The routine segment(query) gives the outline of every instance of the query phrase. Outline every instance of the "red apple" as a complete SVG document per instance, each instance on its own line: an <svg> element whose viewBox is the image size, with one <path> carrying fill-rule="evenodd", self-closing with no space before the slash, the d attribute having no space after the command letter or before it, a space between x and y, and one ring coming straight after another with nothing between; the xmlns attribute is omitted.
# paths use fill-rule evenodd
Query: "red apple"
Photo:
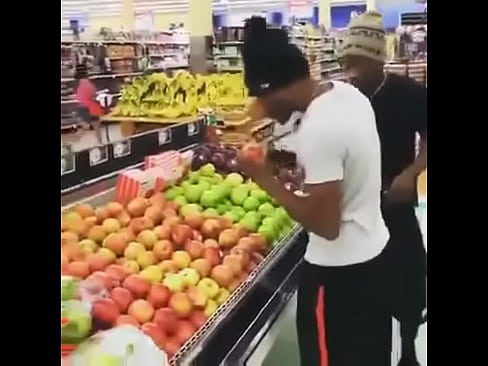
<svg viewBox="0 0 488 366"><path fill-rule="evenodd" d="M232 255L228 255L223 258L223 264L229 267L231 270L234 276L238 276L243 270L243 262L240 256L234 255L230 254Z"/></svg>
<svg viewBox="0 0 488 366"><path fill-rule="evenodd" d="M167 240L158 240L154 246L153 251L159 261L170 259L172 254L173 254L173 245L171 241Z"/></svg>
<svg viewBox="0 0 488 366"><path fill-rule="evenodd" d="M159 348L163 348L163 345L164 347L166 341L166 337L165 333L161 330L157 324L150 322L144 324L141 328L142 332L149 336Z"/></svg>
<svg viewBox="0 0 488 366"><path fill-rule="evenodd" d="M104 272L99 271L92 273L87 279L87 281L93 281L100 284L104 288L108 290L109 290L113 288L113 280Z"/></svg>
<svg viewBox="0 0 488 366"><path fill-rule="evenodd" d="M161 284L152 284L151 288L147 297L147 299L153 306L156 309L162 308L167 306L171 293L167 287Z"/></svg>
<svg viewBox="0 0 488 366"><path fill-rule="evenodd" d="M202 257L205 248L203 244L202 243L195 240L190 240L192 241L187 242L184 248L188 253L190 255L192 259L197 259Z"/></svg>
<svg viewBox="0 0 488 366"><path fill-rule="evenodd" d="M187 241L191 240L193 237L193 231L191 227L187 225L179 224L172 228L171 237L173 244L178 247L183 247Z"/></svg>
<svg viewBox="0 0 488 366"><path fill-rule="evenodd" d="M144 213L148 206L148 200L142 197L138 197L134 199L127 205L127 210L129 214L133 217L139 217L144 215Z"/></svg>
<svg viewBox="0 0 488 366"><path fill-rule="evenodd" d="M229 229L232 228L232 223L228 218L224 217L219 217L217 219L219 223L221 230Z"/></svg>
<svg viewBox="0 0 488 366"><path fill-rule="evenodd" d="M171 359L179 350L181 348L181 344L176 337L170 337L166 342L164 348L164 350L168 356L169 359Z"/></svg>
<svg viewBox="0 0 488 366"><path fill-rule="evenodd" d="M129 290L133 294L134 298L140 299L146 297L151 287L151 283L139 275L135 274L132 274L125 279L123 283L123 287Z"/></svg>
<svg viewBox="0 0 488 366"><path fill-rule="evenodd" d="M234 255L240 258L242 262L243 266L245 266L250 262L251 256L251 251L242 247L236 246L230 250L230 255Z"/></svg>
<svg viewBox="0 0 488 366"><path fill-rule="evenodd" d="M222 287L227 287L233 281L234 277L233 270L226 265L222 264L214 267L211 272L211 277Z"/></svg>
<svg viewBox="0 0 488 366"><path fill-rule="evenodd" d="M263 235L255 233L251 233L253 234L249 234L248 238L251 239L254 243L253 247L255 248L253 249L260 252L266 249L267 245L267 241L265 237Z"/></svg>
<svg viewBox="0 0 488 366"><path fill-rule="evenodd" d="M120 315L119 309L115 303L112 299L105 298L103 299L96 300L93 304L91 312L93 318L101 322L107 326L112 326Z"/></svg>
<svg viewBox="0 0 488 366"><path fill-rule="evenodd" d="M105 272L116 284L120 284L128 275L127 271L125 269L122 265L114 264L106 268Z"/></svg>
<svg viewBox="0 0 488 366"><path fill-rule="evenodd" d="M124 288L120 287L115 287L111 292L111 297L114 302L117 306L122 314L126 313L129 307L129 306L134 300L132 293L128 290Z"/></svg>
<svg viewBox="0 0 488 366"><path fill-rule="evenodd" d="M208 260L211 266L212 267L213 267L221 263L222 258L220 250L216 248L207 247L204 251L203 256L204 259Z"/></svg>
<svg viewBox="0 0 488 366"><path fill-rule="evenodd" d="M256 262L258 265L262 260L263 262L264 256L259 253L255 253L257 252L253 253L252 252L251 258L252 256L252 260Z"/></svg>
<svg viewBox="0 0 488 366"><path fill-rule="evenodd" d="M155 225L160 224L164 217L163 215L162 208L157 206L151 206L146 209L146 210L144 214L145 217L147 217L152 220L152 221Z"/></svg>
<svg viewBox="0 0 488 366"><path fill-rule="evenodd" d="M145 300L137 299L129 306L128 310L128 314L135 318L138 322L142 324L148 322L153 318L154 312L154 308L150 303Z"/></svg>
<svg viewBox="0 0 488 366"><path fill-rule="evenodd" d="M204 238L207 239L216 239L218 238L221 231L221 227L219 221L216 219L206 219L203 223L201 227L201 232Z"/></svg>
<svg viewBox="0 0 488 366"><path fill-rule="evenodd" d="M193 308L192 302L188 296L184 293L176 293L171 296L168 306L174 311L176 315L182 318L186 317L192 312Z"/></svg>
<svg viewBox="0 0 488 366"><path fill-rule="evenodd" d="M72 276L74 277L81 278L85 278L89 276L90 272L90 267L88 263L83 261L76 261L69 263L67 266L67 273Z"/></svg>
<svg viewBox="0 0 488 366"><path fill-rule="evenodd" d="M129 315L123 314L118 317L115 323L115 326L127 325L131 325L137 327L138 329L140 325L136 319Z"/></svg>
<svg viewBox="0 0 488 366"><path fill-rule="evenodd" d="M177 328L178 324L178 318L172 309L168 308L161 308L155 311L153 320L158 326L162 330L167 334L174 334Z"/></svg>
<svg viewBox="0 0 488 366"><path fill-rule="evenodd" d="M191 338L196 331L197 330L195 326L191 321L185 320L180 320L178 324L178 328L176 333L175 336L178 341L183 344Z"/></svg>
<svg viewBox="0 0 488 366"><path fill-rule="evenodd" d="M203 243L206 248L208 247L212 247L215 248L220 249L220 247L218 243L215 239L206 239Z"/></svg>
<svg viewBox="0 0 488 366"><path fill-rule="evenodd" d="M182 223L182 219L178 216L169 216L163 220L163 225L170 226L168 227L172 228L177 225Z"/></svg>
<svg viewBox="0 0 488 366"><path fill-rule="evenodd" d="M207 317L204 312L203 310L196 310L195 312L194 310L190 316L190 319L197 329L204 325L207 319Z"/></svg>
<svg viewBox="0 0 488 366"><path fill-rule="evenodd" d="M128 244L127 240L125 235L120 233L110 233L105 239L103 243L103 246L109 249L117 255L122 256Z"/></svg>
<svg viewBox="0 0 488 366"><path fill-rule="evenodd" d="M233 228L238 238L238 240L245 237L249 234L249 231L245 228L242 226L238 224L235 224Z"/></svg>
<svg viewBox="0 0 488 366"><path fill-rule="evenodd" d="M154 228L153 230L156 234L160 240L165 240L170 239L171 233L171 226L163 224Z"/></svg>
<svg viewBox="0 0 488 366"><path fill-rule="evenodd" d="M203 241L203 237L199 230L193 230L193 239L199 242L202 242Z"/></svg>
<svg viewBox="0 0 488 366"><path fill-rule="evenodd" d="M206 306L208 299L208 295L203 291L199 288L195 286L190 286L186 291L186 293L195 307L203 308Z"/></svg>
<svg viewBox="0 0 488 366"><path fill-rule="evenodd" d="M164 274L169 273L177 273L179 270L178 266L171 260L164 260L157 265L163 270Z"/></svg>
<svg viewBox="0 0 488 366"><path fill-rule="evenodd" d="M110 265L112 261L110 259L103 255L96 253L92 254L90 254L87 258L88 266L89 264L90 271L94 272L97 271L103 271Z"/></svg>
<svg viewBox="0 0 488 366"><path fill-rule="evenodd" d="M135 218L130 222L129 227L134 234L134 235L138 235L141 231L153 229L154 225L154 224L150 218L146 217L138 217L136 218Z"/></svg>
<svg viewBox="0 0 488 366"><path fill-rule="evenodd" d="M156 206L162 209L165 207L166 203L166 199L163 193L162 192L158 192L154 194L149 198L149 202L152 206Z"/></svg>

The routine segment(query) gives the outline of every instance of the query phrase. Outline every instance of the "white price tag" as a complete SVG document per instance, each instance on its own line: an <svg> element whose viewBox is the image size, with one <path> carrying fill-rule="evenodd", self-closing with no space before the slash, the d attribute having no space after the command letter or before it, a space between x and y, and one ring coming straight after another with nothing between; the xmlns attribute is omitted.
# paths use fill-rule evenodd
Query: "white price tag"
<svg viewBox="0 0 488 366"><path fill-rule="evenodd" d="M75 154L72 150L71 146L64 145L66 146L61 146L61 176L71 173L73 173L76 169L76 163Z"/></svg>
<svg viewBox="0 0 488 366"><path fill-rule="evenodd" d="M159 146L161 146L170 143L172 140L172 130L170 129L163 129L158 132L158 138Z"/></svg>
<svg viewBox="0 0 488 366"><path fill-rule="evenodd" d="M96 147L89 150L89 165L92 167L108 161L108 150L107 146L98 146L100 147Z"/></svg>
<svg viewBox="0 0 488 366"><path fill-rule="evenodd" d="M113 148L114 158L119 158L127 156L131 154L131 141L129 140L122 140L124 141L119 141L112 144Z"/></svg>
<svg viewBox="0 0 488 366"><path fill-rule="evenodd" d="M194 136L198 134L199 132L199 126L198 122L187 123L187 133L188 137Z"/></svg>

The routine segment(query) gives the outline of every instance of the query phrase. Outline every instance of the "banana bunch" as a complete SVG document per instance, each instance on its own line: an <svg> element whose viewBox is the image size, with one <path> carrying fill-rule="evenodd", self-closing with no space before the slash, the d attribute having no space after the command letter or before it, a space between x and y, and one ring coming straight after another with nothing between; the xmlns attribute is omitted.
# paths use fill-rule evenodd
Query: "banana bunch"
<svg viewBox="0 0 488 366"><path fill-rule="evenodd" d="M193 75L186 71L178 71L171 77L163 73L155 73L145 77L136 77L131 83L124 86L118 103L111 113L115 116L128 117L148 117L173 119L179 117L195 115L199 109L208 108L242 108L247 102L247 91L245 87L242 74L229 74Z"/></svg>

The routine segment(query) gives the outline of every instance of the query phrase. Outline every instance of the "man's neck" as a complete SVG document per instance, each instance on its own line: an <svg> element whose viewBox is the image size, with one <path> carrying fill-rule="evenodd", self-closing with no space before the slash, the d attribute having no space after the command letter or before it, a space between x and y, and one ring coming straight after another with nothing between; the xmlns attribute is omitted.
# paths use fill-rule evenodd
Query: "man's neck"
<svg viewBox="0 0 488 366"><path fill-rule="evenodd" d="M385 74L383 70L381 70L373 76L371 80L371 82L367 89L367 90L364 91L367 96L370 97L374 94L376 94L379 88L381 87L385 80Z"/></svg>

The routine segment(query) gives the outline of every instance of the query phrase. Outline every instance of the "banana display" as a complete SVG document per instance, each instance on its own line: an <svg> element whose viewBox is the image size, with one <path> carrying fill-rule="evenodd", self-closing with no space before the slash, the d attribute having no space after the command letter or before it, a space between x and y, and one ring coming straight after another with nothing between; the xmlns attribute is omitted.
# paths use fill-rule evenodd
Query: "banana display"
<svg viewBox="0 0 488 366"><path fill-rule="evenodd" d="M148 76L135 78L132 83L125 85L118 103L112 112L112 116L129 117L175 118L195 115L200 108L211 108L219 110L226 110L246 105L248 98L242 74L216 74L204 75L198 74L194 75L186 71L178 71L171 77L163 73L155 73Z"/></svg>

